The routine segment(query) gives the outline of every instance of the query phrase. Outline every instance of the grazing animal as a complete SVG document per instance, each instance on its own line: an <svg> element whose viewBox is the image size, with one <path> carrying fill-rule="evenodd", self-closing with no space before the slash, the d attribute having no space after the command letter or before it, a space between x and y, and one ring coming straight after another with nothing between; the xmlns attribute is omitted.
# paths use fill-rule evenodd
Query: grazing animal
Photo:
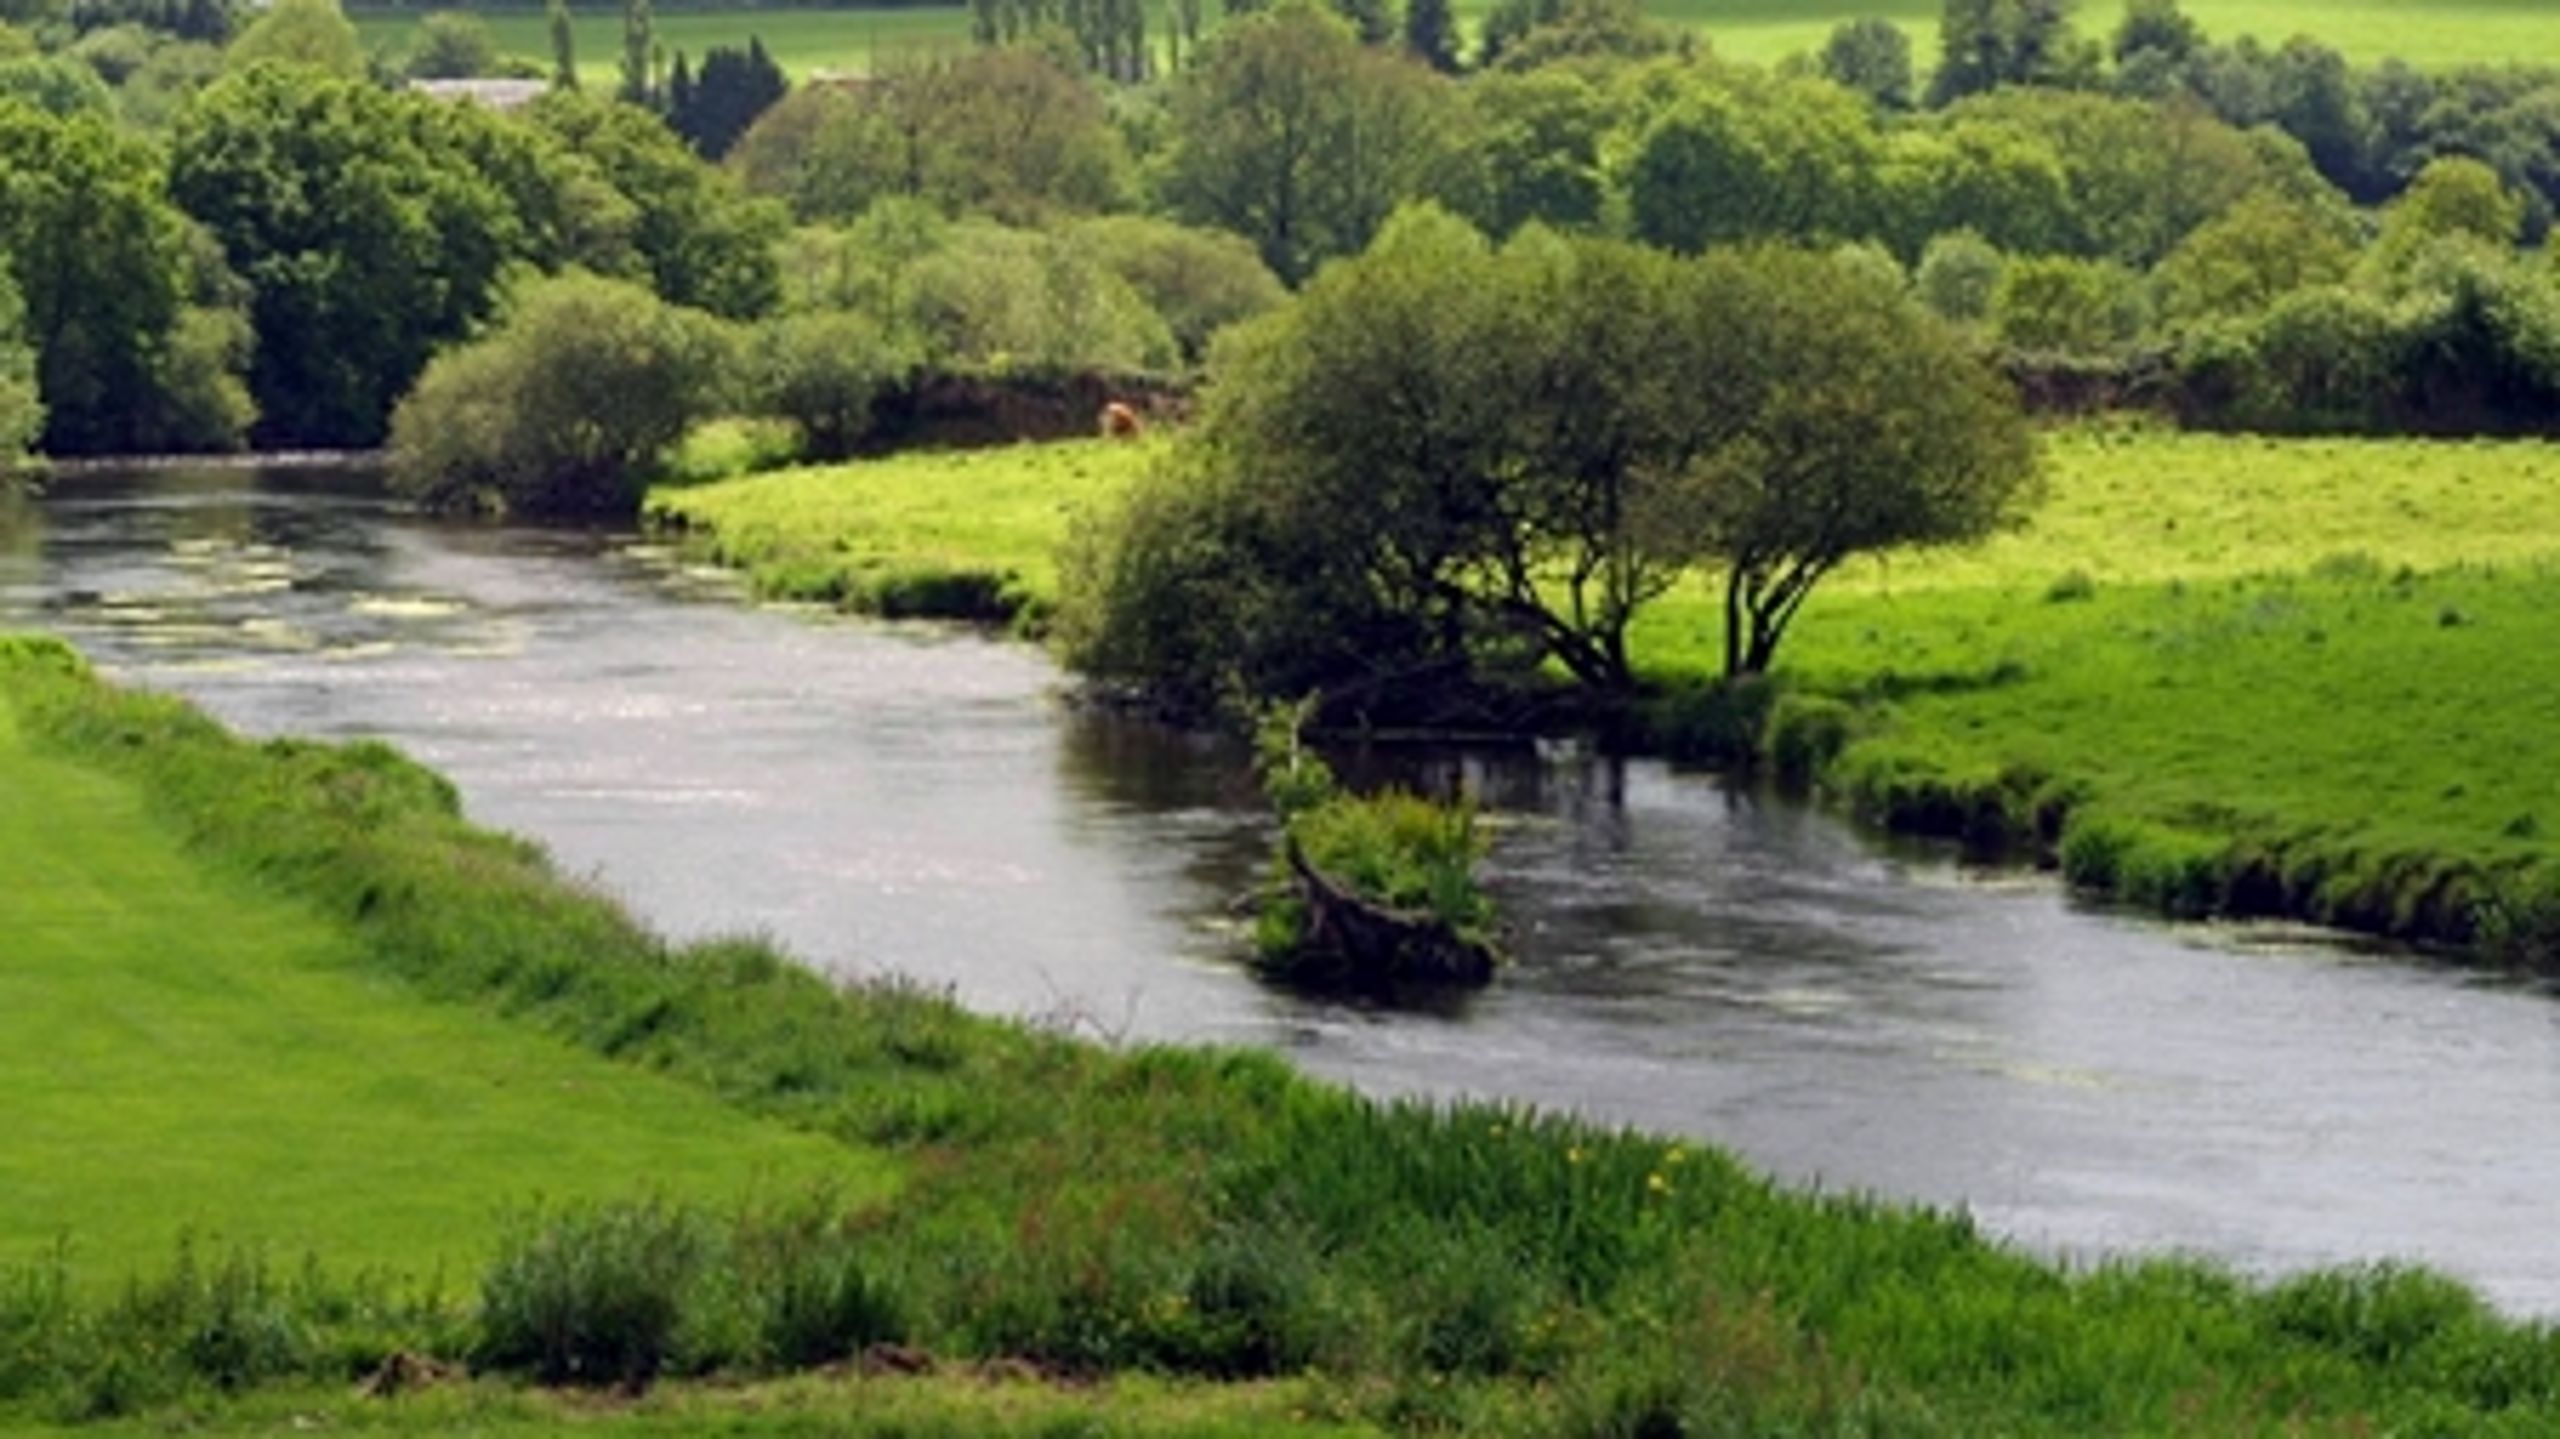
<svg viewBox="0 0 2560 1439"><path fill-rule="evenodd" d="M1117 439L1136 439L1142 434L1143 425L1137 410L1123 401L1110 401L1103 406L1099 416L1101 432L1105 437Z"/></svg>

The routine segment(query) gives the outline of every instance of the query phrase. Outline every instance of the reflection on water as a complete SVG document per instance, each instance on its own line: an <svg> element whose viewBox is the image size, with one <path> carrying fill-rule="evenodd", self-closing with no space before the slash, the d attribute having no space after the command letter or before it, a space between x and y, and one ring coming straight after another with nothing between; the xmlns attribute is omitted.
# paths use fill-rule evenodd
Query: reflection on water
<svg viewBox="0 0 2560 1439"><path fill-rule="evenodd" d="M202 471L76 478L43 503L40 532L0 527L0 622L58 629L123 676L183 691L252 732L386 736L455 777L477 819L530 833L674 933L763 929L825 967L904 969L996 1011L1045 1015L1104 1035L1275 1044L1312 1069L1382 1092L1510 1095L1724 1142L1781 1174L1969 1207L1989 1226L2043 1247L2086 1253L2155 1246L2210 1251L2260 1269L2399 1254L2445 1265L2517 1307L2560 1312L2560 1250L2545 1238L2560 1177L2560 1010L2541 994L2356 955L2282 931L2174 929L2076 910L2043 883L1975 880L1938 861L1887 852L1824 817L1649 764L1538 764L1526 754L1346 757L1483 798L1499 824L1491 875L1520 961L1493 989L1443 1014L1394 1013L1273 993L1238 969L1230 903L1264 865L1266 837L1240 754L1218 742L1064 708L1040 655L965 635L746 608L729 584L606 534L433 527L324 477Z"/></svg>

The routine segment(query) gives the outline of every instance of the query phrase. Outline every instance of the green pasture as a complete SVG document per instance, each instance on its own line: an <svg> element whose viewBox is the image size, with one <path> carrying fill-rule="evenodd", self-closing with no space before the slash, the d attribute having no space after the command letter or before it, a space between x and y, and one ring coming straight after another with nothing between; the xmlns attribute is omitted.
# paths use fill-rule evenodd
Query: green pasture
<svg viewBox="0 0 2560 1439"><path fill-rule="evenodd" d="M1088 440L972 451L910 451L883 459L786 470L696 487L653 490L645 510L650 523L690 532L698 557L743 569L761 596L877 609L870 597L939 576L981 575L1038 607L1055 598L1060 544L1079 514L1110 502L1161 447L1159 442Z"/></svg>
<svg viewBox="0 0 2560 1439"><path fill-rule="evenodd" d="M1971 550L1863 561L1815 596L1782 654L1783 668L1817 689L1893 696L1874 720L1867 758L1981 780L2007 769L2068 781L2095 810L2217 836L2306 837L2371 855L2448 855L2487 863L2551 858L2560 823L2560 448L2534 442L2294 441L2099 427L2058 432L2046 444L2049 493L2024 529ZM1708 673L1720 655L1715 598L1702 583L1665 600L1639 625L1638 648L1660 672Z"/></svg>
<svg viewBox="0 0 2560 1439"><path fill-rule="evenodd" d="M2251 34L2272 45L2297 33L2314 36L2362 64L2394 56L2428 68L2527 61L2560 64L2560 7L2533 0L2188 0L2183 7L2218 41ZM697 58L714 44L742 45L754 34L795 79L816 71L865 72L898 58L968 44L968 10L963 6L925 8L697 10L661 6L654 13L654 33L670 54L682 50ZM1922 0L1647 0L1650 13L1699 32L1721 56L1763 64L1817 49L1839 22L1873 15L1893 20L1910 30L1923 68L1933 60L1939 5ZM611 85L618 70L620 7L589 2L574 7L580 74L589 85ZM504 50L549 63L547 23L537 7L482 11ZM368 48L406 48L420 10L357 9L352 12ZM2121 7L2102 3L2082 7L2075 19L2085 33L2102 37L2120 20ZM1487 0L1458 0L1457 10L1470 32L1491 7Z"/></svg>
<svg viewBox="0 0 2560 1439"><path fill-rule="evenodd" d="M47 1259L62 1242L81 1281L104 1284L165 1266L185 1235L210 1248L257 1247L288 1268L312 1254L338 1272L364 1266L468 1288L509 1211L539 1198L557 1201L657 1190L713 1201L802 1191L821 1181L866 1194L884 1188L881 1163L846 1146L739 1115L702 1090L604 1061L481 1011L432 1003L352 964L350 932L183 854L131 782L31 752L0 695L0 848L10 872L0 887L0 1090L9 1096L0 1148L0 1268Z"/></svg>

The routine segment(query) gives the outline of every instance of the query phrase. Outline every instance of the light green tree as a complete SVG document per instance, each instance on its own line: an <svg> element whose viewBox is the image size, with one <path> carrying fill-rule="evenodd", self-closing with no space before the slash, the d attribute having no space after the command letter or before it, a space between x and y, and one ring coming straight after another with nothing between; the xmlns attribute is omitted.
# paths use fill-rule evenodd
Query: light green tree
<svg viewBox="0 0 2560 1439"><path fill-rule="evenodd" d="M227 62L235 71L270 61L305 66L352 80L366 74L366 61L358 34L336 0L276 0L233 42L226 53Z"/></svg>

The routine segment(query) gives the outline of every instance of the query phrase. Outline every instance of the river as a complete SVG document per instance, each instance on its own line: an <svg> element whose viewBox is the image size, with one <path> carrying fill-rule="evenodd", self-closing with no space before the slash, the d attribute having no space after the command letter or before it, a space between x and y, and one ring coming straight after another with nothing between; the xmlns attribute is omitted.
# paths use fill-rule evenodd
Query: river
<svg viewBox="0 0 2560 1439"><path fill-rule="evenodd" d="M2560 1247L2550 1225L2560 1181L2560 1008L2547 993L2276 929L2173 926L2078 907L2042 877L1968 872L1941 855L1887 846L1819 813L1649 763L1540 765L1527 756L1440 757L1422 777L1474 786L1500 821L1490 876L1519 960L1488 993L1430 1014L1315 1001L1266 988L1241 970L1228 905L1263 864L1268 836L1236 751L1064 704L1058 671L1034 649L962 633L751 607L720 577L682 570L625 535L433 525L329 471L185 467L66 475L26 521L0 525L0 626L61 632L122 680L178 691L251 733L386 737L457 781L476 820L525 833L672 934L762 930L828 970L895 970L953 988L967 1004L1115 1038L1272 1045L1311 1071L1382 1093L1507 1096L1717 1142L1788 1178L1968 1208L1986 1228L2048 1253L2192 1250L2262 1273L2395 1256L2446 1268L2512 1311L2560 1315Z"/></svg>

